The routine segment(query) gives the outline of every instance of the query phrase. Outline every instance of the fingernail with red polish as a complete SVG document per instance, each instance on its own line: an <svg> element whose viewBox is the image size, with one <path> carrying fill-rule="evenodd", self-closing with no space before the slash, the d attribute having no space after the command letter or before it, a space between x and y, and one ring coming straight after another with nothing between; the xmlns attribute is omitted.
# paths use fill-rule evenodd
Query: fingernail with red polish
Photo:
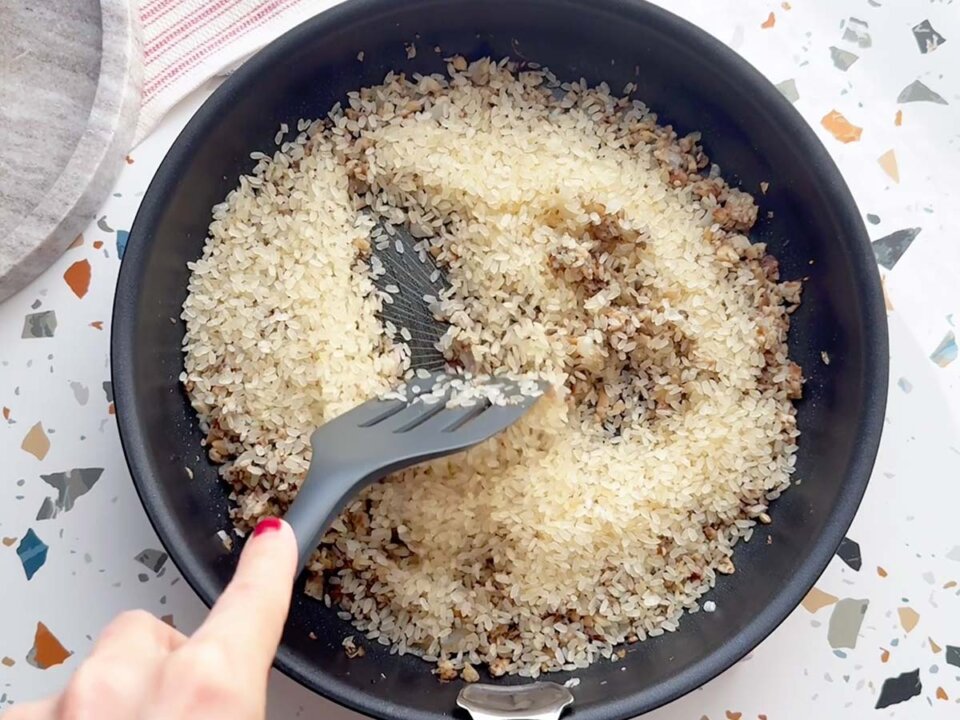
<svg viewBox="0 0 960 720"><path fill-rule="evenodd" d="M260 521L255 528L253 535L256 537L266 533L280 530L282 526L282 522L279 518L269 517Z"/></svg>

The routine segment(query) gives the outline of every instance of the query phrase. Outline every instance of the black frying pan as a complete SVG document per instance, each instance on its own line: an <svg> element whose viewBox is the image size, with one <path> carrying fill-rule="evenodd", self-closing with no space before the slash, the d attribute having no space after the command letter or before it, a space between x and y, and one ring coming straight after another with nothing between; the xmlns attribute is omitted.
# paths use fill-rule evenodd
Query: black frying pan
<svg viewBox="0 0 960 720"><path fill-rule="evenodd" d="M760 74L716 40L663 10L632 0L352 0L296 28L251 59L205 103L174 144L146 193L133 227L119 277L113 323L112 356L115 399L125 453L146 510L179 569L204 600L212 603L231 575L236 558L225 551L214 533L226 524L227 501L214 467L201 460L197 421L179 385L183 324L177 321L188 278L187 261L200 257L211 210L250 168L249 152L270 149L279 122L322 115L349 90L379 82L388 70L443 71L442 54L525 58L548 65L560 78L607 82L617 91L630 81L640 86L635 94L683 132L701 130L706 150L729 180L756 194L761 181L771 182L753 238L769 243L787 279L810 276L790 333L790 350L809 378L799 410L800 442L796 478L803 481L773 505L774 524L759 528L751 542L737 548L737 573L721 579L712 595L718 611L684 618L679 631L633 645L622 663L600 662L580 672L572 716L584 720L613 720L637 715L701 685L745 655L795 608L829 561L857 509L875 459L886 398L888 359L886 323L878 274L859 212L833 162L801 117ZM278 667L308 687L356 710L380 717L431 720L453 713L460 683L439 684L427 662L390 655L375 643L363 659L347 659L340 643L351 627L298 591L277 660ZM403 43L416 41L418 53L408 61ZM193 482L184 477L188 462L197 472Z"/></svg>

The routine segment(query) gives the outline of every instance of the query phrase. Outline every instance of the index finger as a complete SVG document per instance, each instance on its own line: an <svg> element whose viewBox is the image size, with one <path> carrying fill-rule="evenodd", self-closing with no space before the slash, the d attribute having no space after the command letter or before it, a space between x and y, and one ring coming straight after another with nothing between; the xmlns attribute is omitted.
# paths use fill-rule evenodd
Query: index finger
<svg viewBox="0 0 960 720"><path fill-rule="evenodd" d="M285 521L275 518L267 518L260 522L245 546L233 578L215 604L206 620L191 638L190 642L213 642L238 661L235 667L239 670L266 674L276 653L290 605L293 582L297 573L297 545L292 529Z"/></svg>

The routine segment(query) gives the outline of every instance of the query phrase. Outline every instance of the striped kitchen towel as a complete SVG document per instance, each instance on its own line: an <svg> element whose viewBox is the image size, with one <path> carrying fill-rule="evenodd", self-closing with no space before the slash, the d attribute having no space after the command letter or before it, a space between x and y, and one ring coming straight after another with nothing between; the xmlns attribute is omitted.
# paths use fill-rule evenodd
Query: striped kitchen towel
<svg viewBox="0 0 960 720"><path fill-rule="evenodd" d="M231 71L257 50L299 23L336 4L340 0L138 0L143 47L144 75L143 93L135 143L139 143L177 102L211 78Z"/></svg>

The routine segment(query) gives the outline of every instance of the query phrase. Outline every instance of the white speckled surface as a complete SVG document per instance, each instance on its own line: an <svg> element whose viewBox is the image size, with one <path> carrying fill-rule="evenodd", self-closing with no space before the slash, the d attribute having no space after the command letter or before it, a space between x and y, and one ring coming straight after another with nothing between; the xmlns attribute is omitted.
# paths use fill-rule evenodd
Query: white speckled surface
<svg viewBox="0 0 960 720"><path fill-rule="evenodd" d="M828 720L844 718L956 719L960 714L960 366L956 346L960 312L960 113L960 7L957 0L898 2L891 0L660 0L660 4L687 18L730 45L788 93L838 163L864 215L890 301L891 377L887 420L875 472L841 555L833 560L807 601L747 658L699 690L647 716L644 720ZM140 506L123 459L110 406L107 338L119 250L154 170L186 121L212 89L195 92L139 147L81 242L22 293L0 305L0 430L0 706L59 690L92 646L92 639L119 610L143 606L189 631L206 612L169 560L137 560L143 550L163 550ZM275 672L268 717L345 719L358 717L316 697ZM103 469L95 484L68 511L38 521L44 499L56 493L44 477L73 469ZM41 622L73 653L64 663L42 670L26 661ZM834 109L860 132L857 140L843 142L822 123ZM89 289L78 293L67 280L90 271ZM929 34L914 28L926 21L944 41L930 50ZM34 548L29 581L17 550ZM917 80L944 101L916 99ZM720 602L712 617L724 621Z"/></svg>
<svg viewBox="0 0 960 720"><path fill-rule="evenodd" d="M0 16L0 184L0 300L18 291L48 267L91 220L116 179L135 130L142 73L139 33L132 4L125 0L72 0L68 2L4 2Z"/></svg>

